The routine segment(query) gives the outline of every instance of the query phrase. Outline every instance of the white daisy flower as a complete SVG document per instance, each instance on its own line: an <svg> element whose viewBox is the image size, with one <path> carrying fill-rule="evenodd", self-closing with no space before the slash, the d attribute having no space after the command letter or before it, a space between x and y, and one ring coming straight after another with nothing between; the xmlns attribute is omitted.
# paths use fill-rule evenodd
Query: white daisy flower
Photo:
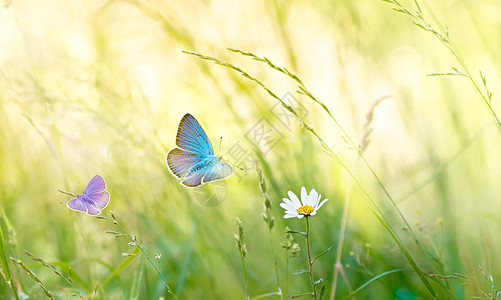
<svg viewBox="0 0 501 300"><path fill-rule="evenodd" d="M285 213L284 218L294 218L292 217L302 218L305 216L315 216L318 210L328 199L326 199L321 202L320 203L321 195L317 193L314 188L311 190L309 195L308 195L304 186L301 189L301 202L298 198L291 190L288 193L290 199L284 198L282 203L280 203L280 206L285 209Z"/></svg>

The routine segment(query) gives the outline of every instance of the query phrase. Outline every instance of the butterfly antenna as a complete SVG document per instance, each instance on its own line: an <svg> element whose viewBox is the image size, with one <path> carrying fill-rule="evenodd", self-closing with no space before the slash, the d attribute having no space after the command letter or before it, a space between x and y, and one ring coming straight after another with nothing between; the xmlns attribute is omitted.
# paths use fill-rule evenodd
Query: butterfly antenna
<svg viewBox="0 0 501 300"><path fill-rule="evenodd" d="M220 156L220 152L222 147L222 142L223 138L221 135L220 139L219 152L218 156ZM244 169L231 163L230 164L231 166L235 168L240 169L242 171L244 171Z"/></svg>
<svg viewBox="0 0 501 300"><path fill-rule="evenodd" d="M243 168L236 165L232 163L228 163L234 168L236 168L242 171L244 171L244 169Z"/></svg>
<svg viewBox="0 0 501 300"><path fill-rule="evenodd" d="M222 144L223 137L221 135L220 140L219 148L218 155L219 157L220 155Z"/></svg>

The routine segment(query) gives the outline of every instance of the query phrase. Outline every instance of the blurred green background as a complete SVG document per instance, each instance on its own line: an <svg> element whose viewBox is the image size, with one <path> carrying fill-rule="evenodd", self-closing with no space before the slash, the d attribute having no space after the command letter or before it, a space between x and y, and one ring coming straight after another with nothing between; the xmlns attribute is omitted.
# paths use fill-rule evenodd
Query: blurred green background
<svg viewBox="0 0 501 300"><path fill-rule="evenodd" d="M4 1L0 13L0 210L6 257L21 259L57 298L70 299L79 296L100 299L172 299L153 268L140 254L122 269L123 253L133 252L126 238L115 238L104 230L116 230L113 223L68 210L64 204L68 197L57 192L58 188L79 194L96 173L105 177L112 199L106 211L111 210L129 234L135 234L150 256L162 253L159 267L180 299L241 299L245 297L242 266L233 236L236 216L243 222L248 253L246 259L250 296L277 291L273 251L276 255L282 290L291 295L311 291L306 274L290 275L307 266L303 236L294 237L303 250L286 265L285 251L281 248L285 227L304 232L304 220L282 220L283 210L278 205L291 189L298 195L301 187L314 188L329 200L312 220L312 253L319 253L334 244L334 249L315 262L314 275L327 283L325 300L330 297L337 252L349 285L339 277L335 297L340 300L378 274L391 270L403 270L380 278L357 293L357 299L430 299L430 294L388 234L368 208L365 196L336 160L326 154L316 138L291 118L289 126L274 99L257 85L232 71L180 51L194 51L233 63L267 85L279 98L287 94L302 116L347 165L383 211L426 274L467 276L454 278L429 278L440 298L468 298L475 296L497 299L488 275L499 285L500 221L501 130L469 79L463 76L433 77L426 74L462 69L455 58L437 38L412 24L412 17L392 10L392 4L376 1L148 1ZM200 121L217 151L230 163L235 145L260 158L276 223L271 238L261 215L263 204L258 178L250 163L224 182L225 200L216 206L201 205L195 191L182 187L165 165L165 154L174 146L178 121L188 111ZM441 33L447 27L457 52L484 93L479 69L493 94L492 109L499 113L501 5L500 1L420 1L425 18ZM393 197L423 246L418 246L372 175L345 141L333 121L320 106L297 92L297 83L263 64L228 50L228 46L265 57L297 74L316 97L325 103L357 144L369 128L373 128L365 157ZM8 261L18 290L36 300L46 297L36 281L12 261ZM279 140L265 154L252 137L258 124L271 125ZM23 250L54 265L71 283L30 257ZM3 267L4 278L0 284L1 300L13 298ZM343 248L339 247L343 211L349 201ZM386 97L374 110L374 118L367 127L366 116L375 102ZM215 185L196 190L209 197L217 189ZM401 4L416 10L413 0Z"/></svg>

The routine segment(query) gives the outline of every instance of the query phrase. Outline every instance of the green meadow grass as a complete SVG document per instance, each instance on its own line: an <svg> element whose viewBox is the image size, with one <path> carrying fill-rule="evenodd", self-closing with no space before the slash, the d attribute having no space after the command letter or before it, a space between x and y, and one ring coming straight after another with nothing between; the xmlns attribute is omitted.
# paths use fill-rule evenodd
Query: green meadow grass
<svg viewBox="0 0 501 300"><path fill-rule="evenodd" d="M283 299L303 295L325 299L500 299L501 207L501 155L499 46L501 4L496 1L298 1L229 1L127 1L78 2L51 1L4 1L0 13L0 276L0 299ZM235 144L245 151L246 165L227 180L191 190L181 186L165 164L165 154L175 146L176 129L183 114L190 113L202 124L214 147L226 161L233 163ZM69 210L64 203L71 198L57 190L79 194L96 173L104 177L112 200L99 218ZM301 187L317 190L328 202L309 220L308 248L305 219L283 219L284 211L279 205L290 190L299 195ZM266 154L253 137L260 124L272 126L280 139ZM210 196L223 192L222 201Z"/></svg>

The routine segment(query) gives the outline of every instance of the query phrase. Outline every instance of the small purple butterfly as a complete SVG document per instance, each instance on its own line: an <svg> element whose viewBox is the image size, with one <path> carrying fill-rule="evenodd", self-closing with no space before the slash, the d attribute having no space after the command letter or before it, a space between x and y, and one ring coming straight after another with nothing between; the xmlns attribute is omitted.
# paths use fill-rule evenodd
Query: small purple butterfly
<svg viewBox="0 0 501 300"><path fill-rule="evenodd" d="M93 216L99 215L104 208L108 205L110 198L110 193L106 189L105 180L100 176L96 174L89 182L81 195L76 195L72 193L59 190L58 191L71 196L76 197L67 202L67 207L73 210L83 212Z"/></svg>

